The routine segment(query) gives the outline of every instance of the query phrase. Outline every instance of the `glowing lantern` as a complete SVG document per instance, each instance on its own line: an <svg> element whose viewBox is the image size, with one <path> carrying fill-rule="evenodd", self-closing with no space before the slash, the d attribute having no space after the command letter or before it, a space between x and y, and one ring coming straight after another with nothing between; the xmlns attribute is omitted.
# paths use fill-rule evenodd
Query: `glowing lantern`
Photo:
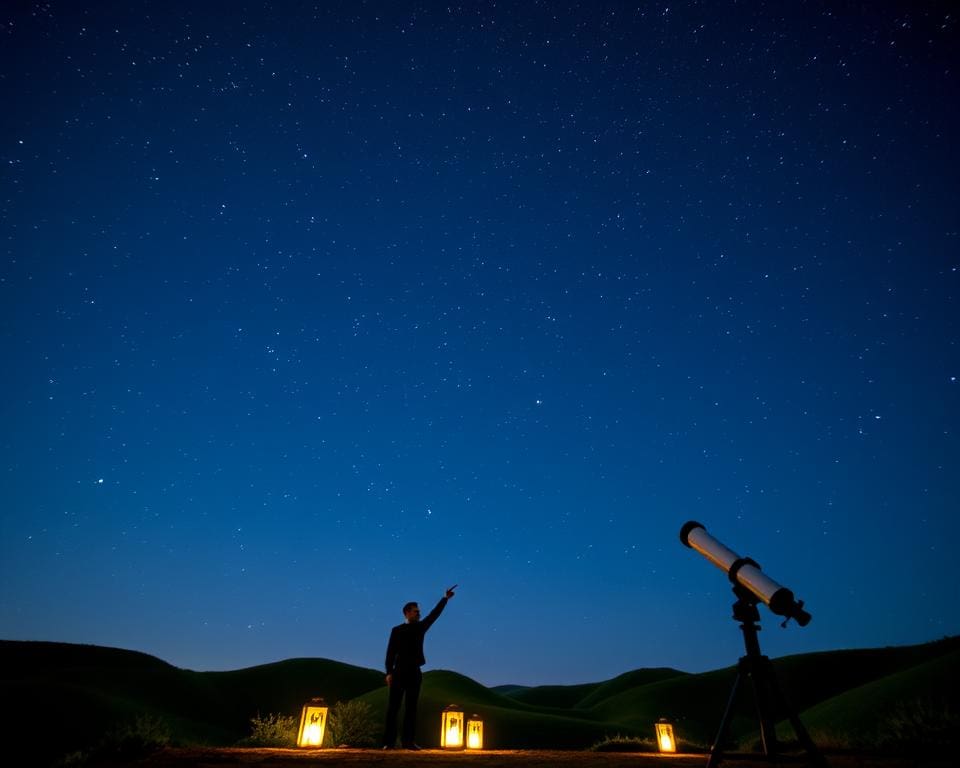
<svg viewBox="0 0 960 768"><path fill-rule="evenodd" d="M472 750L479 750L483 749L483 723L479 716L474 713L466 722L466 748Z"/></svg>
<svg viewBox="0 0 960 768"><path fill-rule="evenodd" d="M463 749L464 745L464 714L461 708L456 705L452 704L443 710L442 717L441 737L440 746L443 749Z"/></svg>
<svg viewBox="0 0 960 768"><path fill-rule="evenodd" d="M676 752L676 744L672 725L663 718L662 718L655 724L657 743L660 752L672 753Z"/></svg>
<svg viewBox="0 0 960 768"><path fill-rule="evenodd" d="M323 698L314 698L302 707L297 743L297 747L318 747L322 746L324 735L328 709Z"/></svg>

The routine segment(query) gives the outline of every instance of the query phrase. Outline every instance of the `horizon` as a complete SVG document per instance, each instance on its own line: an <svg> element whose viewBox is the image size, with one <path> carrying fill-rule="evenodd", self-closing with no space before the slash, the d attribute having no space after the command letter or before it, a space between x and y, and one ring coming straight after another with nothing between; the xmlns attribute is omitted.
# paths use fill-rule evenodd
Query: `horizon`
<svg viewBox="0 0 960 768"><path fill-rule="evenodd" d="M132 648L124 648L84 643L71 643L59 641L37 640L14 640L7 638L0 638L0 642L19 642L31 644L67 645L141 654L167 664L176 670L198 673L236 672L293 661L325 661L379 673L380 669L352 664L337 659L321 656L283 658L241 667L221 669L197 669L180 666L166 659ZM431 672L450 672L469 679L491 690L504 687L530 688L543 687L574 687L583 685L602 684L626 674L646 670L668 669L686 675L698 675L735 667L736 661L731 664L699 671L691 671L673 667L643 666L623 670L619 673L608 678L577 681L566 683L545 682L535 683L510 682L490 684L455 669L439 668L424 668L424 674ZM953 635L915 644L858 648L833 649L824 651L812 651L799 654L789 654L789 656L802 656L823 653L839 653L934 645L960 639L960 635ZM770 657L772 661L785 657Z"/></svg>
<svg viewBox="0 0 960 768"><path fill-rule="evenodd" d="M728 577L678 538L690 519L805 601L811 624L787 626L762 607L761 650L770 657L832 649L914 644L960 633L960 564L951 544L960 538L960 312L959 103L960 43L955 8L942 2L851 9L820 1L777 8L738 3L614 6L526 3L511 7L341 2L273 8L145 2L20 5L0 10L0 99L9 106L0 133L0 337L5 354L0 393L0 635L138 648L185 668L228 669L317 653L376 670L407 600L430 610L450 583L461 587L426 639L427 668L454 668L487 685L607 679L644 663L696 672L734 664L743 652Z"/></svg>

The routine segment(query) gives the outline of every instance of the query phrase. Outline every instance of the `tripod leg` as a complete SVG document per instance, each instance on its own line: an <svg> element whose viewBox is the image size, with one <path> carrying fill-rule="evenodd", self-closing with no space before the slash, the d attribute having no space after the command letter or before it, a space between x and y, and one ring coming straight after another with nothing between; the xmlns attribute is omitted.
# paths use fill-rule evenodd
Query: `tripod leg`
<svg viewBox="0 0 960 768"><path fill-rule="evenodd" d="M799 741L809 756L813 764L823 768L827 768L828 765L824 757L813 741L805 727L793 708L788 705L776 678L774 671L771 665L770 678L773 694L780 709L787 714L789 720Z"/></svg>
<svg viewBox="0 0 960 768"><path fill-rule="evenodd" d="M764 657L752 666L750 677L754 692L761 732L761 738L764 754L768 757L775 757L779 751L775 725L776 720L771 709L771 699L778 698L775 693L776 685L773 668L769 660Z"/></svg>
<svg viewBox="0 0 960 768"><path fill-rule="evenodd" d="M721 762L723 753L723 744L726 738L732 713L733 706L741 679L741 671L739 667L729 696L727 705L714 743L711 750L707 765L707 768L715 768Z"/></svg>
<svg viewBox="0 0 960 768"><path fill-rule="evenodd" d="M800 720L798 716L791 711L789 719L800 742L815 765L821 766L821 768L827 768L827 762L823 755L813 741L808 732Z"/></svg>

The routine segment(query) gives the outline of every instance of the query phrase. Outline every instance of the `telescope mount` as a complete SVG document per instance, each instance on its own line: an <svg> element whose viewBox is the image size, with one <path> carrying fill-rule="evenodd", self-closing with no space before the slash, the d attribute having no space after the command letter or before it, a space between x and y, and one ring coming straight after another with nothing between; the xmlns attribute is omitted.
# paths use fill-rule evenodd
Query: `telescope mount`
<svg viewBox="0 0 960 768"><path fill-rule="evenodd" d="M733 618L740 623L745 645L745 655L739 659L736 675L716 739L711 749L707 768L715 768L723 759L724 749L734 705L740 685L744 678L749 679L753 690L759 719L763 752L769 761L776 762L782 753L776 734L777 713L788 718L798 739L805 750L812 764L826 768L827 763L793 709L788 706L777 682L773 665L769 658L761 653L758 636L760 616L757 597L749 590L734 581L733 591L738 600L733 605Z"/></svg>

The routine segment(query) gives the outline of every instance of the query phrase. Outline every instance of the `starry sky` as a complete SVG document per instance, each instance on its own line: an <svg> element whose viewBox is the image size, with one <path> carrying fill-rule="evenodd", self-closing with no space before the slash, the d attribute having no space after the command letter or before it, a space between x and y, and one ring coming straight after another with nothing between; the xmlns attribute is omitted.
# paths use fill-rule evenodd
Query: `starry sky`
<svg viewBox="0 0 960 768"><path fill-rule="evenodd" d="M959 528L958 167L960 39L953 3L713 2L421 2L130 2L8 2L0 16L0 638L94 643L142 650L192 670L232 669L299 656L321 656L377 669L406 600L429 609L451 583L461 587L426 641L428 668L452 668L487 685L593 682L645 665L701 671L733 664L743 651L726 576L677 538L690 518L803 598L814 621L785 629L763 608L762 648L769 655L921 642L960 632Z"/></svg>

